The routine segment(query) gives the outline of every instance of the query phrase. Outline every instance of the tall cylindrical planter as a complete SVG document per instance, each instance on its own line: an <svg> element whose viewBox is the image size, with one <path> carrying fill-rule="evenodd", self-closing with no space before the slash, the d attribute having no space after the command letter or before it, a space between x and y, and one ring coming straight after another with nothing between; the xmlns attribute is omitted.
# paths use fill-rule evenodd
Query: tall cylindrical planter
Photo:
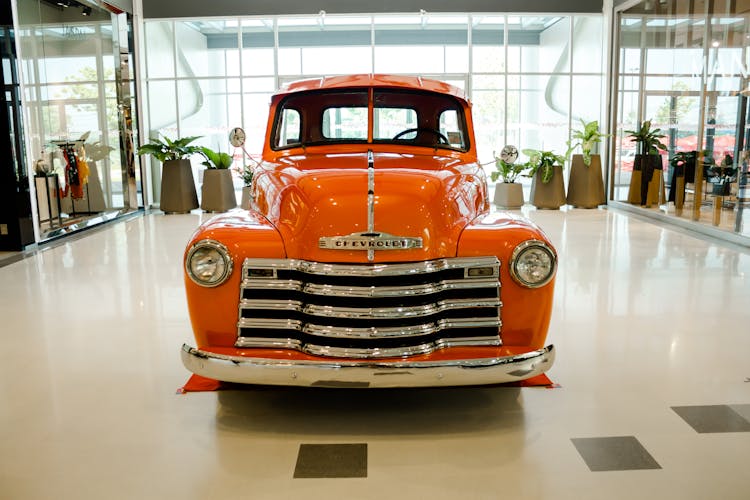
<svg viewBox="0 0 750 500"><path fill-rule="evenodd" d="M629 186L627 202L633 204L641 204L641 197L640 190L642 174L640 167L637 170L634 162L634 167L631 173L631 177Z"/></svg>
<svg viewBox="0 0 750 500"><path fill-rule="evenodd" d="M594 208L606 202L602 172L600 154L591 155L591 164L587 166L584 161L583 155L577 154L572 157L570 178L568 183L567 204L580 208Z"/></svg>
<svg viewBox="0 0 750 500"><path fill-rule="evenodd" d="M508 209L516 209L521 208L524 204L523 188L521 184L513 182L509 183L503 182L499 182L495 184L494 204L501 208Z"/></svg>
<svg viewBox="0 0 750 500"><path fill-rule="evenodd" d="M634 169L632 174L628 197L628 202L647 206L665 199L664 194L664 189L662 163L662 159L660 155L648 155L636 154L634 162Z"/></svg>
<svg viewBox="0 0 750 500"><path fill-rule="evenodd" d="M537 170L532 180L531 195L531 204L540 209L558 209L566 203L566 196L562 168L558 167L553 167L554 172L550 181L546 184L542 182L542 174L541 170Z"/></svg>
<svg viewBox="0 0 750 500"><path fill-rule="evenodd" d="M180 160L168 160L163 163L160 196L160 209L166 213L186 213L194 209L198 208L198 200L190 161L186 159Z"/></svg>
<svg viewBox="0 0 750 500"><path fill-rule="evenodd" d="M236 207L237 203L232 180L231 171L227 169L206 169L204 173L202 188L201 208L206 211L211 212L224 212Z"/></svg>

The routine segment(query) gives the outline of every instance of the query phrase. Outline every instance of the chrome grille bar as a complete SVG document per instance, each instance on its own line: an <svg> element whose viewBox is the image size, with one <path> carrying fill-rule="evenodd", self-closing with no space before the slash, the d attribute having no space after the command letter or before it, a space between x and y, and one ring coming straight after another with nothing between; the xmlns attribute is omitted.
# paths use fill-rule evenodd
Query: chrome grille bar
<svg viewBox="0 0 750 500"><path fill-rule="evenodd" d="M277 280L263 279L245 280L242 285L244 289L269 290L279 290L294 291L312 295L336 296L345 297L397 297L434 294L440 292L450 290L461 290L483 288L493 288L497 286L497 278L492 279L478 279L470 281L460 280L443 280L439 282L412 286L384 286L380 287L370 286L359 287L349 286L322 285L307 283L297 280Z"/></svg>
<svg viewBox="0 0 750 500"><path fill-rule="evenodd" d="M240 329L246 328L250 329L255 328L273 330L296 331L315 336L343 339L377 339L415 337L425 336L439 332L444 329L473 328L487 327L496 328L500 327L500 321L494 318L486 319L456 320L440 320L434 323L429 323L400 327L341 328L305 323L298 321L282 319L276 320L265 319L261 320L252 320L242 319L239 323Z"/></svg>
<svg viewBox="0 0 750 500"><path fill-rule="evenodd" d="M304 344L300 341L295 339L279 339L273 342L265 338L242 338L237 342L236 347L243 348L273 348L297 350L308 354L322 356L357 358L382 358L410 356L429 353L441 348L456 347L497 346L502 345L497 338L491 339L478 337L476 338L454 339L442 339L432 342L404 347L365 349L332 347L312 344Z"/></svg>
<svg viewBox="0 0 750 500"><path fill-rule="evenodd" d="M291 300L284 302L279 302L271 300L242 300L240 306L243 310L247 310L252 318L252 311L261 310L293 311L313 316L344 318L362 318L369 319L428 316L452 309L494 307L500 307L500 301L496 299L480 300L468 299L450 301L442 300L431 304L415 306L371 308L339 307L328 305L322 306L311 304L305 304L301 301Z"/></svg>
<svg viewBox="0 0 750 500"><path fill-rule="evenodd" d="M276 273L280 270L293 270L309 274L325 276L401 276L430 273L451 269L464 269L484 267L498 267L499 263L496 257L470 257L463 258L440 259L407 263L361 264L338 264L324 263L291 259L246 259L243 268L243 277L248 278L248 270L257 269L271 270ZM498 268L493 276L498 277Z"/></svg>
<svg viewBox="0 0 750 500"><path fill-rule="evenodd" d="M495 257L450 258L408 263L364 264L331 264L298 260L246 259L243 265L236 347L255 348L292 349L317 355L367 358L417 355L452 346L501 345L499 262Z"/></svg>

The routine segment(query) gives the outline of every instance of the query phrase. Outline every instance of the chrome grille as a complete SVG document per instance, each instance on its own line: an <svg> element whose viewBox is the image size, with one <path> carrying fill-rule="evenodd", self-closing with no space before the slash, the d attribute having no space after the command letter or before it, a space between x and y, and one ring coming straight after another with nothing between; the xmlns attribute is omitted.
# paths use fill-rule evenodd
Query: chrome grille
<svg viewBox="0 0 750 500"><path fill-rule="evenodd" d="M298 260L246 259L243 264L239 314L237 347L288 348L318 355L346 357L372 358L417 355L450 346L500 345L500 303L499 261L494 257L442 259L412 263L360 264L330 264Z"/></svg>

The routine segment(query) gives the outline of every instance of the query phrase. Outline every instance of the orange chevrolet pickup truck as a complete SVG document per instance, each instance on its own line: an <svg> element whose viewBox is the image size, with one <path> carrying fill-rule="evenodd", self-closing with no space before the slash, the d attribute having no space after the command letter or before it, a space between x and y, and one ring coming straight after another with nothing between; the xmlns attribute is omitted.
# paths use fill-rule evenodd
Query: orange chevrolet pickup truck
<svg viewBox="0 0 750 500"><path fill-rule="evenodd" d="M252 205L214 217L196 230L184 253L185 284L190 317L197 346L182 346L182 363L195 374L223 381L253 384L323 387L405 387L479 385L518 381L545 373L554 361L554 347L545 343L551 315L557 252L539 227L519 215L490 211L485 174L477 159L470 104L460 89L439 81L415 77L380 75L352 75L306 80L290 84L272 97L262 161L254 173Z"/></svg>

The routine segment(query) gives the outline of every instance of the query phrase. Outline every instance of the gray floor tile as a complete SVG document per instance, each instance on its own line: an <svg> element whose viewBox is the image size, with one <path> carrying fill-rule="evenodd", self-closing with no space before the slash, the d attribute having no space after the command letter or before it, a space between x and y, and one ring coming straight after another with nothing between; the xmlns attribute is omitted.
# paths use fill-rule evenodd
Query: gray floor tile
<svg viewBox="0 0 750 500"><path fill-rule="evenodd" d="M367 443L358 443L356 444L304 444L300 445L295 471L293 478L367 478Z"/></svg>
<svg viewBox="0 0 750 500"><path fill-rule="evenodd" d="M744 418L729 406L725 405L711 405L707 406L687 406L671 407L675 412L698 433L750 432L750 422Z"/></svg>
<svg viewBox="0 0 750 500"><path fill-rule="evenodd" d="M634 436L619 436L617 437L583 438L576 438L570 439L591 471L597 472L602 471L618 471L631 470L660 469L662 468Z"/></svg>
<svg viewBox="0 0 750 500"><path fill-rule="evenodd" d="M744 404L742 405L730 405L730 408L733 410L749 422L750 422L750 404Z"/></svg>

